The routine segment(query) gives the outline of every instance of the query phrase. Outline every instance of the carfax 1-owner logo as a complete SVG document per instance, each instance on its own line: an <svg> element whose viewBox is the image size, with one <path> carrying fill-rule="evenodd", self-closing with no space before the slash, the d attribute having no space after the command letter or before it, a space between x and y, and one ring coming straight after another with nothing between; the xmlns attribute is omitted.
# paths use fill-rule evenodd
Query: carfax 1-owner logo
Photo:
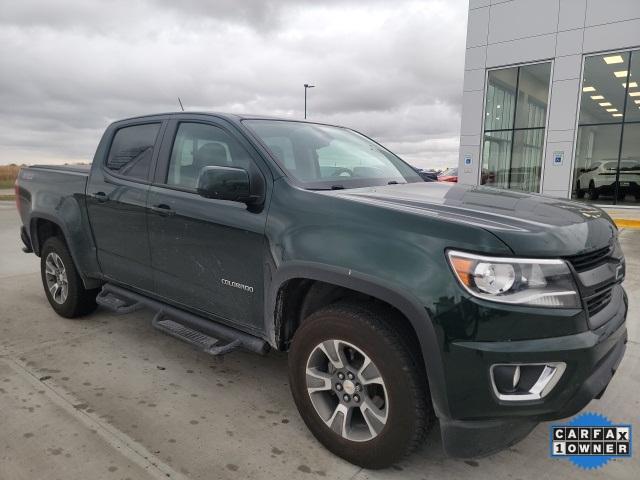
<svg viewBox="0 0 640 480"><path fill-rule="evenodd" d="M627 424L614 424L605 416L595 413L585 413L576 417L566 424L555 424L550 427L550 441L551 457L558 457L567 458L577 466L586 469L593 469L602 467L612 459L632 456L632 426Z"/></svg>

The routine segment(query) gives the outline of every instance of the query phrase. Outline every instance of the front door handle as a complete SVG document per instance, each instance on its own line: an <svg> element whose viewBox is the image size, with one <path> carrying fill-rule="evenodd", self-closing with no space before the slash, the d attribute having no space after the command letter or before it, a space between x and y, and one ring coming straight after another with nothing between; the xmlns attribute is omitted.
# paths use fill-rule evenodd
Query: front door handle
<svg viewBox="0 0 640 480"><path fill-rule="evenodd" d="M158 214L162 216L171 216L175 215L175 211L171 209L172 208L168 205L164 204L160 204L155 206L150 207L150 210L154 213Z"/></svg>
<svg viewBox="0 0 640 480"><path fill-rule="evenodd" d="M91 194L90 195L91 198L101 203L103 203L109 200L109 199L108 195L104 192L99 191Z"/></svg>

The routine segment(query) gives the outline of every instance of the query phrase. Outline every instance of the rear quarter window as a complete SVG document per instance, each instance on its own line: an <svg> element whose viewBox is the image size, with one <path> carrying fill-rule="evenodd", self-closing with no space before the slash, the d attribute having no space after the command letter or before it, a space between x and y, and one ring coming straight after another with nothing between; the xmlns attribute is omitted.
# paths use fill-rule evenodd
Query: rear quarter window
<svg viewBox="0 0 640 480"><path fill-rule="evenodd" d="M153 155L153 151L157 136L160 129L160 123L149 123L151 124L135 125L121 128L116 132L111 145L105 166L110 171L119 175L143 180L147 179Z"/></svg>

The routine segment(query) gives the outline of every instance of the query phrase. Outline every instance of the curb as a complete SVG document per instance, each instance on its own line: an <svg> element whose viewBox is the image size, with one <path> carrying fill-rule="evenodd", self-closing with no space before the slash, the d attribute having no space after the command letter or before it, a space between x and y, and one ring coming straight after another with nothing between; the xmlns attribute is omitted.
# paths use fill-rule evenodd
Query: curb
<svg viewBox="0 0 640 480"><path fill-rule="evenodd" d="M640 220L625 219L619 218L613 218L614 223L620 228L639 229L640 229Z"/></svg>

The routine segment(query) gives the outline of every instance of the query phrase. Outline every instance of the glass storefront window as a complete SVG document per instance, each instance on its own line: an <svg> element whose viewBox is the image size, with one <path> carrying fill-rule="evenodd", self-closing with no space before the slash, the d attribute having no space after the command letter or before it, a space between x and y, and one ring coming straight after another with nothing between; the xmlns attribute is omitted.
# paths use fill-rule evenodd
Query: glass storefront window
<svg viewBox="0 0 640 480"><path fill-rule="evenodd" d="M513 122L515 107L515 101L517 81L517 68L513 69L505 69L490 71L488 74L488 85L485 110L485 130L503 130L513 128Z"/></svg>
<svg viewBox="0 0 640 480"><path fill-rule="evenodd" d="M481 184L504 188L535 192L540 191L540 183L548 99L551 63L542 63L489 71L485 105L483 157Z"/></svg>
<svg viewBox="0 0 640 480"><path fill-rule="evenodd" d="M551 63L542 63L520 67L518 86L518 96L515 128L545 128L547 107L548 99L550 71Z"/></svg>
<svg viewBox="0 0 640 480"><path fill-rule="evenodd" d="M629 54L625 54L591 56L585 58L583 82L580 111L580 124L615 123L620 123L624 107L626 75L628 66ZM615 61L615 63L606 64L605 57L609 58L608 62ZM618 77L621 73L624 73L624 77ZM619 57L612 60L610 57ZM620 117L614 115L619 113Z"/></svg>
<svg viewBox="0 0 640 480"><path fill-rule="evenodd" d="M483 158L483 169L481 183L500 188L508 188L509 183L509 179L512 136L512 131L502 131L486 132L484 137Z"/></svg>
<svg viewBox="0 0 640 480"><path fill-rule="evenodd" d="M615 180L619 149L620 135L622 129L620 125L597 125L593 126L579 126L576 150L576 171L575 196L580 199L587 198L597 200L602 196L613 196L615 188Z"/></svg>
<svg viewBox="0 0 640 480"><path fill-rule="evenodd" d="M541 165L544 137L544 128L536 129L516 130L514 133L514 143L512 155L510 188L530 192L538 192L540 189Z"/></svg>
<svg viewBox="0 0 640 480"><path fill-rule="evenodd" d="M618 198L626 202L640 202L640 123L629 123L624 125L624 129L619 171L619 187Z"/></svg>
<svg viewBox="0 0 640 480"><path fill-rule="evenodd" d="M640 51L600 54L585 58L579 121L574 167L572 197L605 204L635 203L640 201L640 87Z"/></svg>
<svg viewBox="0 0 640 480"><path fill-rule="evenodd" d="M640 122L640 51L636 51L631 55L630 68L630 74L628 82L629 83L627 101L627 106L624 119L625 122ZM640 152L637 149L636 152Z"/></svg>

